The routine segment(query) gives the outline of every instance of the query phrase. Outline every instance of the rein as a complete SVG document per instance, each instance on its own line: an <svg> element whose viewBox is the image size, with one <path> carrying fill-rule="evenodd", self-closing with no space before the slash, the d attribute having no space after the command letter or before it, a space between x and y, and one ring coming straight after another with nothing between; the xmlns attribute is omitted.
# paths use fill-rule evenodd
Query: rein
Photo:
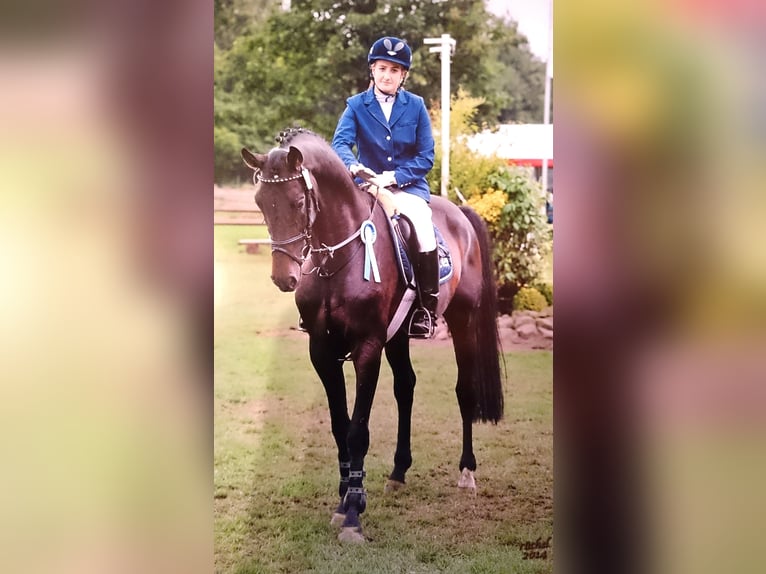
<svg viewBox="0 0 766 574"><path fill-rule="evenodd" d="M320 263L304 274L309 275L316 271L318 276L326 278L331 277L336 273L342 269L354 258L363 245L366 251L364 277L369 280L370 269L371 269L377 282L380 281L372 245L374 243L376 234L374 225L371 218L375 208L378 203L377 193L375 199L370 211L370 216L363 221L359 229L341 242L331 246L321 243L321 248L310 248L309 255L323 253L325 254ZM362 239L362 243L358 247L345 262L332 272L328 272L324 267L328 261L333 258L336 251L346 246L359 237Z"/></svg>
<svg viewBox="0 0 766 574"><path fill-rule="evenodd" d="M302 167L300 173L293 176L281 178L277 177L269 179L263 178L260 171L254 174L255 180L265 183L280 184L302 179L304 183L306 199L306 226L303 232L287 239L271 241L272 253L276 251L285 254L301 266L312 254L325 254L320 264L302 274L309 275L316 271L320 277L330 277L339 271L356 255L357 249L347 261L331 274L323 269L328 260L333 258L336 252L360 237L368 252L373 254L365 259L365 275L368 276L370 267L379 282L372 245L375 240L375 229L371 218L378 201L378 194L374 194L375 199L370 212L370 217L363 221L359 229L344 240L334 245L329 246L322 242L320 247L311 247L313 221L310 216L309 208L310 202L315 206L316 214L319 210L310 173L307 168ZM301 240L305 241L300 257L297 257L282 247Z"/></svg>

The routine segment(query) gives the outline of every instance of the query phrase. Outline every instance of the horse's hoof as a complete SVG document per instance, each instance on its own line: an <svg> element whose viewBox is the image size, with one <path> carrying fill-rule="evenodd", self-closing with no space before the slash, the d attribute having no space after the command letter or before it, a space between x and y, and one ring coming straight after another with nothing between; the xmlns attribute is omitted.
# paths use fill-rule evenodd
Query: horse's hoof
<svg viewBox="0 0 766 574"><path fill-rule="evenodd" d="M405 488L406 483L391 479L388 479L385 485L384 490L385 493L391 493L399 491Z"/></svg>
<svg viewBox="0 0 766 574"><path fill-rule="evenodd" d="M357 544L365 542L365 538L361 532L361 527L342 527L340 532L338 536L338 540L342 543L352 543Z"/></svg>
<svg viewBox="0 0 766 574"><path fill-rule="evenodd" d="M330 523L331 526L341 526L345 520L345 514L342 514L335 512L332 516Z"/></svg>
<svg viewBox="0 0 766 574"><path fill-rule="evenodd" d="M467 468L464 468L458 481L458 488L465 489L469 490L471 493L476 494L476 484L473 471L471 471Z"/></svg>

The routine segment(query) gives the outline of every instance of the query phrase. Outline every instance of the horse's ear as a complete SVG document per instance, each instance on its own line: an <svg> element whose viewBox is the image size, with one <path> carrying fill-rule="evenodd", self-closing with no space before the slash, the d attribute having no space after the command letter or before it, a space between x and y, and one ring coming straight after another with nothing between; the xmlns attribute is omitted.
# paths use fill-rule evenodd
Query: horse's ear
<svg viewBox="0 0 766 574"><path fill-rule="evenodd" d="M298 171L301 169L303 161L303 156L299 149L293 146L290 146L287 158L287 163L290 170L294 171Z"/></svg>
<svg viewBox="0 0 766 574"><path fill-rule="evenodd" d="M262 154L254 154L247 149L242 147L241 154L242 158L245 164L249 167L254 170L258 170L262 169L266 162L267 156Z"/></svg>

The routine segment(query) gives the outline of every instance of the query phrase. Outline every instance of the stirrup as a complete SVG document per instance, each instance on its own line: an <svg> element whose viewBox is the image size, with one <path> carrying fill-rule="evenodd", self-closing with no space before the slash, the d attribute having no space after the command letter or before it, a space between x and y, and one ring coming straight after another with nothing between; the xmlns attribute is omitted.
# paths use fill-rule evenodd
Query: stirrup
<svg viewBox="0 0 766 574"><path fill-rule="evenodd" d="M435 317L426 309L421 307L416 309L411 316L408 328L408 335L413 338L428 339L433 338L435 327ZM424 325L418 325L415 319L420 319L420 316L424 316L422 321L427 324L427 331L423 332L421 328Z"/></svg>
<svg viewBox="0 0 766 574"><path fill-rule="evenodd" d="M305 326L305 324L302 316L299 315L298 325L297 326L297 330L303 332L308 332Z"/></svg>

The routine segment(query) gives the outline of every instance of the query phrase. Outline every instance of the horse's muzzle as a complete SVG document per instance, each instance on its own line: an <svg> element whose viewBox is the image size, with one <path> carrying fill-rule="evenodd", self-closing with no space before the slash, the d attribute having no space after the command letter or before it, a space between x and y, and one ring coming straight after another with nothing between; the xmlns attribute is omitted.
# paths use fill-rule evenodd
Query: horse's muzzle
<svg viewBox="0 0 766 574"><path fill-rule="evenodd" d="M278 288L283 292L291 292L295 290L297 286L298 282L297 278L291 275L284 277L276 277L272 275L271 279Z"/></svg>

